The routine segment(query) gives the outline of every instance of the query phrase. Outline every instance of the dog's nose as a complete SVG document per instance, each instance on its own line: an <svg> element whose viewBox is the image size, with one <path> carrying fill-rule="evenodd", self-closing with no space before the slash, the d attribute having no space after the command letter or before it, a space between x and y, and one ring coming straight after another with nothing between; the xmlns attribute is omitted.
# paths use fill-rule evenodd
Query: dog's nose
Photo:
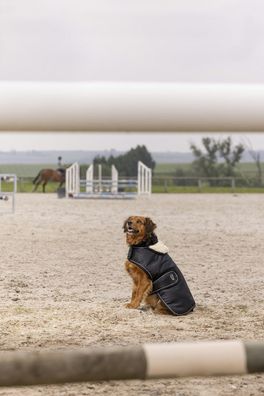
<svg viewBox="0 0 264 396"><path fill-rule="evenodd" d="M127 222L128 226L132 226L132 221L129 221Z"/></svg>

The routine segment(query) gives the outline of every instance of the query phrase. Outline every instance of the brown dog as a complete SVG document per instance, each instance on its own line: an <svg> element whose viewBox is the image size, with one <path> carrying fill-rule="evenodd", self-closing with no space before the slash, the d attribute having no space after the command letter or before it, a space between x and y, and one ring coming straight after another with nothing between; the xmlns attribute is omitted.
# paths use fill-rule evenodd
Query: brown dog
<svg viewBox="0 0 264 396"><path fill-rule="evenodd" d="M162 306L155 295L149 296L152 290L152 282L144 271L128 260L126 260L125 267L133 281L133 286L131 299L130 303L126 304L126 308L138 308L144 298L147 305L150 305L154 310L158 310L163 313L168 313L167 309ZM126 241L128 245L138 245L144 242L148 243L150 245L156 242L154 231L157 225L148 217L136 216L130 216L124 223L123 229L126 234Z"/></svg>
<svg viewBox="0 0 264 396"><path fill-rule="evenodd" d="M123 228L126 235L126 241L130 248L128 258L125 263L125 267L133 281L133 286L131 300L126 306L128 308L138 308L144 298L146 304L152 308L155 313L171 313L175 315L183 315L193 310L195 303L185 280L179 269L169 256L167 247L162 242L158 242L158 238L154 232L156 225L149 217L137 216L130 216L124 223ZM165 293L169 291L169 296ZM156 274L160 271L160 274Z"/></svg>

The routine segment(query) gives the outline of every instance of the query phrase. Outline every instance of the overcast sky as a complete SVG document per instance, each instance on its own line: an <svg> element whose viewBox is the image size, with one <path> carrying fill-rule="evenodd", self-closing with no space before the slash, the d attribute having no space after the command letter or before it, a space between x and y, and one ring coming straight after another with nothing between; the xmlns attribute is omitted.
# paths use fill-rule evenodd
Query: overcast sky
<svg viewBox="0 0 264 396"><path fill-rule="evenodd" d="M234 144L242 143L247 147L256 150L264 150L264 138L263 134L222 134L218 133L212 134L203 134L179 133L153 134L149 133L140 134L102 133L98 134L92 133L31 133L24 134L18 133L0 133L0 151L19 150L17 151L28 150L102 150L108 149L127 150L139 144L145 144L149 150L153 152L162 152L166 151L175 152L186 152L190 151L190 144L194 143L199 146L203 136L210 136L219 139L231 136Z"/></svg>
<svg viewBox="0 0 264 396"><path fill-rule="evenodd" d="M0 0L0 80L89 81L136 81L264 83L264 0L129 0ZM91 135L55 134L42 137L42 134L32 135L0 134L0 149L29 149L54 148L67 149L76 148L91 149L106 148L126 149L137 144L147 144L151 150L158 151L170 150L185 151L189 146L189 142L201 138L196 135L179 134L163 135ZM264 148L264 134L253 135L249 138L257 148ZM235 139L242 139L236 135Z"/></svg>

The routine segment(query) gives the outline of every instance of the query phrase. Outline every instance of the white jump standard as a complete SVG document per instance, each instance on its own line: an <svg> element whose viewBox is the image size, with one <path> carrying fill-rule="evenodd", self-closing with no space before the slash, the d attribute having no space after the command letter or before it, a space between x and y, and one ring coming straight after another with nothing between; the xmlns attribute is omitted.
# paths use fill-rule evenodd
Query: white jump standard
<svg viewBox="0 0 264 396"><path fill-rule="evenodd" d="M94 178L94 166L92 163L87 170L85 180L80 180L80 168L78 162L75 163L66 170L66 197L78 198L109 199L133 199L140 195L151 195L151 189L152 171L140 161L138 163L138 170L137 177L133 178L119 178L118 171L113 164L111 168L111 177L102 177L102 166L98 164L98 177Z"/></svg>

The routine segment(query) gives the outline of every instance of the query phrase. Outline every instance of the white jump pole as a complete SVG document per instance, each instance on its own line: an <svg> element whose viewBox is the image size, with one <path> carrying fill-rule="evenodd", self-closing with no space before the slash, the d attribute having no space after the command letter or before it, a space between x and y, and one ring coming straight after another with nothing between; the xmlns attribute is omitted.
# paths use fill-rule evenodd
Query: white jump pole
<svg viewBox="0 0 264 396"><path fill-rule="evenodd" d="M102 190L102 165L100 164L98 164L98 190L101 194Z"/></svg>
<svg viewBox="0 0 264 396"><path fill-rule="evenodd" d="M0 82L0 107L1 111L0 130L5 131L137 131L163 132L188 131L264 131L264 85L246 84L188 84L166 83L98 83L76 82L69 83L53 82Z"/></svg>
<svg viewBox="0 0 264 396"><path fill-rule="evenodd" d="M70 167L66 169L66 184L65 182L66 188L66 196L79 194L80 190L80 170L79 165L76 161L75 163L70 166Z"/></svg>
<svg viewBox="0 0 264 396"><path fill-rule="evenodd" d="M93 191L93 181L94 167L92 162L88 168L86 174L86 192L88 193L92 193Z"/></svg>
<svg viewBox="0 0 264 396"><path fill-rule="evenodd" d="M111 179L112 177L111 191L113 194L117 194L118 192L118 172L115 166L113 164L111 167Z"/></svg>
<svg viewBox="0 0 264 396"><path fill-rule="evenodd" d="M138 163L138 195L145 194L151 195L152 185L152 172L150 168L149 168L140 161Z"/></svg>
<svg viewBox="0 0 264 396"><path fill-rule="evenodd" d="M159 344L144 344L140 346L91 348L86 350L70 351L36 351L32 352L14 351L1 353L0 366L0 386L15 386L49 384L71 382L139 379L172 378L198 376L241 375L264 372L264 342L244 342L235 340L233 341L223 341Z"/></svg>

